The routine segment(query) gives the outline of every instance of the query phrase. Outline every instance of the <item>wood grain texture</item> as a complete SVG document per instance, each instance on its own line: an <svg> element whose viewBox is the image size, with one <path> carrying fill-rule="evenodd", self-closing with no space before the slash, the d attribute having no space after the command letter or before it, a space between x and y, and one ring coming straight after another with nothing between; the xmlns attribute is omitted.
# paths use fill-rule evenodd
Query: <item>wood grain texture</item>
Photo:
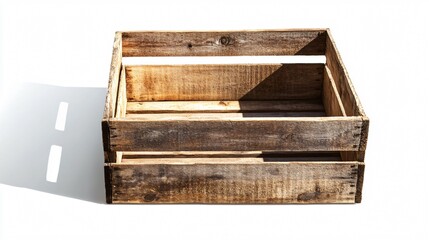
<svg viewBox="0 0 429 240"><path fill-rule="evenodd" d="M325 51L326 33L325 29L299 29L295 30L268 30L264 31L216 32L123 32L123 57L138 56L231 56L254 55L323 55Z"/></svg>
<svg viewBox="0 0 429 240"><path fill-rule="evenodd" d="M323 74L324 64L236 64L223 65L218 64L214 65L176 65L126 66L127 86L128 101L175 101L188 100L217 101L232 100L276 100L299 99L309 99L320 98L322 89Z"/></svg>
<svg viewBox="0 0 429 240"><path fill-rule="evenodd" d="M123 67L121 70L121 72L119 82L117 98L116 105L116 112L115 117L118 118L122 118L126 116L127 109L126 82L125 71Z"/></svg>
<svg viewBox="0 0 429 240"><path fill-rule="evenodd" d="M121 68L122 62L122 32L116 32L115 36L112 56L110 68L108 87L107 91L105 107L103 115L103 121L107 121L109 118L113 118L115 113L116 101L117 97L118 85Z"/></svg>
<svg viewBox="0 0 429 240"><path fill-rule="evenodd" d="M323 90L323 102L327 116L346 116L345 110L340 97L337 90L336 85L332 78L330 71L326 66L325 69L324 73Z"/></svg>
<svg viewBox="0 0 429 240"><path fill-rule="evenodd" d="M288 162L286 163L242 164L150 164L146 165L132 164L112 164L105 167L111 180L107 197L113 203L355 203L358 162Z"/></svg>
<svg viewBox="0 0 429 240"><path fill-rule="evenodd" d="M122 54L122 35L120 32L116 32L114 42L111 62L110 69L108 86L102 122L102 130L103 148L105 152L105 162L111 161L110 155L111 155L108 151L110 144L110 133L108 121L113 118L116 110L117 91L118 87L119 75L121 70Z"/></svg>
<svg viewBox="0 0 429 240"><path fill-rule="evenodd" d="M358 171L356 187L356 191L355 202L357 203L361 203L362 199L363 184L364 178L365 165L362 163L361 162L358 166Z"/></svg>
<svg viewBox="0 0 429 240"><path fill-rule="evenodd" d="M324 107L322 103L319 99L311 99L309 100L299 100L277 101L171 101L137 102L129 102L127 106L127 113L139 114L156 113L227 113L250 112L320 112L324 111Z"/></svg>
<svg viewBox="0 0 429 240"><path fill-rule="evenodd" d="M355 91L352 84L341 58L339 53L332 38L330 31L327 30L328 35L326 43L326 64L330 71L333 79L337 87L338 92L340 96L346 112L347 116L365 116L365 114Z"/></svg>
<svg viewBox="0 0 429 240"><path fill-rule="evenodd" d="M286 118L264 118L250 117L248 118L202 119L176 120L172 119L158 120L146 120L118 119L110 122L110 151L117 151L209 151L243 151L262 150L295 151L358 151L362 121L360 117L332 117L310 118L306 117Z"/></svg>

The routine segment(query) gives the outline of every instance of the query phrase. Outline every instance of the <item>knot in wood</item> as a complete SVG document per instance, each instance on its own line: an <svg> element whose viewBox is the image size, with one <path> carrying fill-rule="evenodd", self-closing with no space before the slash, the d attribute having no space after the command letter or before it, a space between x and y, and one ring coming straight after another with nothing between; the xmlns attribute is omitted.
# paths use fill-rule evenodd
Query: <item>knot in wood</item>
<svg viewBox="0 0 429 240"><path fill-rule="evenodd" d="M228 36L222 36L219 40L220 44L225 46L230 44L231 40L232 39Z"/></svg>

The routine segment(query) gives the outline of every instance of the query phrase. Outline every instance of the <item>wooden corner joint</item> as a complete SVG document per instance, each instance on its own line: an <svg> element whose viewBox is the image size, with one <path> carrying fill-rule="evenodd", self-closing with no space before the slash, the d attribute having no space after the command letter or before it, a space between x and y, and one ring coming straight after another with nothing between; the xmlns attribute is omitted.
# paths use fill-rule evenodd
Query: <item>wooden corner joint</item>
<svg viewBox="0 0 429 240"><path fill-rule="evenodd" d="M362 116L362 122L361 133L361 137L359 145L359 151L365 151L366 149L367 141L368 137L369 123L369 118L366 116Z"/></svg>

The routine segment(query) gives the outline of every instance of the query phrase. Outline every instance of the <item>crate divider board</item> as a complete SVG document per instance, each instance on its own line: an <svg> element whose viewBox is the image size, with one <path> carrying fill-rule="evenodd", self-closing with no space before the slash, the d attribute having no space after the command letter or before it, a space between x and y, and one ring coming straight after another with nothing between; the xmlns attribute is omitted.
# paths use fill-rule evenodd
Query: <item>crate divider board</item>
<svg viewBox="0 0 429 240"><path fill-rule="evenodd" d="M364 158L368 133L369 120L364 112L337 50L329 29L293 29L287 30L232 31L226 32L116 32L106 102L102 123L105 163L106 199L108 203L353 203L361 201L364 167ZM123 58L146 57L275 56L308 56L325 56L326 63L238 63L168 64L123 64Z"/></svg>

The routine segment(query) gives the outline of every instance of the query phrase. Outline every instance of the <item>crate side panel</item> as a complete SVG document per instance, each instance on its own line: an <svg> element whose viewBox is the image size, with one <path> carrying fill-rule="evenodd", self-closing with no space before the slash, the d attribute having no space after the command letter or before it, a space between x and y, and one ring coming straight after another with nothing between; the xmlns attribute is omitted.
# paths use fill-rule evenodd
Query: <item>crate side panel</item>
<svg viewBox="0 0 429 240"><path fill-rule="evenodd" d="M128 101L159 101L202 100L206 101L237 100L275 100L298 99L321 99L324 64L245 64L237 65L233 64L225 65L217 65L206 65L130 66L126 66L127 86Z"/></svg>
<svg viewBox="0 0 429 240"><path fill-rule="evenodd" d="M123 56L127 57L136 56L229 56L252 55L323 55L325 52L326 30L320 29L316 30L300 30L256 31L224 32L123 32Z"/></svg>
<svg viewBox="0 0 429 240"><path fill-rule="evenodd" d="M257 164L210 164L176 165L172 164L164 165L112 165L112 203L119 203L355 203L357 169L358 163L337 163L312 162L307 163Z"/></svg>
<svg viewBox="0 0 429 240"><path fill-rule="evenodd" d="M146 121L128 120L119 120L111 122L110 150L117 151L259 151L264 150L287 151L358 151L362 121L358 118L321 118L317 117L311 118L273 118L269 120L262 118L254 118L250 117L240 119L190 120L150 120Z"/></svg>

